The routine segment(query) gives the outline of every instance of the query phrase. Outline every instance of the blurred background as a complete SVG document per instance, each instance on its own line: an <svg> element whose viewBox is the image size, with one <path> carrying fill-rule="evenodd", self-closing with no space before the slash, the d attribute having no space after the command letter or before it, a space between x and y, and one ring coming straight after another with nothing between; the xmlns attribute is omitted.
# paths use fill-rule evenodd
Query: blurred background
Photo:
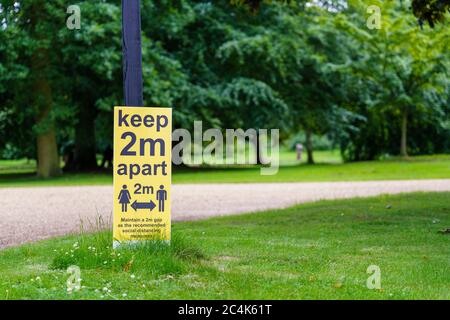
<svg viewBox="0 0 450 320"><path fill-rule="evenodd" d="M211 182L363 180L428 178L450 177L450 79L449 28L439 15L428 18L409 1L303 1L259 3L254 1L141 0L144 89L145 106L173 107L175 128L192 129L194 119L203 121L203 128L280 128L282 169L276 177L261 177L257 165L238 168L184 166L175 171L174 182ZM123 104L121 10L121 1L73 1L81 10L81 29L70 30L66 25L68 1L49 0L12 1L0 0L0 186L30 184L107 184L112 182L110 164L113 129L113 107ZM380 29L373 27L373 15L366 10L370 4L380 7ZM303 148L301 157L296 149L299 143Z"/></svg>

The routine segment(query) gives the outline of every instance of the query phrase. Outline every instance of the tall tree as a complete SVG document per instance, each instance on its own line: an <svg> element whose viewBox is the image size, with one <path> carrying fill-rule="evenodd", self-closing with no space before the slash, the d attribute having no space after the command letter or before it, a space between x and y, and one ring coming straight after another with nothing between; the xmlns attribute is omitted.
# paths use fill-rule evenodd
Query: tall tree
<svg viewBox="0 0 450 320"><path fill-rule="evenodd" d="M63 27L59 33L59 37L61 69L65 75L61 80L60 84L68 97L74 113L74 147L73 162L65 169L78 170L92 170L97 168L96 153L97 155L96 120L98 115L101 111L99 104L102 99L108 99L113 104L119 104L122 96L121 89L122 74L121 69L121 19L120 8L117 3L84 1L79 4L82 14L82 22L80 30L70 30Z"/></svg>
<svg viewBox="0 0 450 320"><path fill-rule="evenodd" d="M343 97L344 92L338 66L346 64L347 52L345 37L336 32L332 22L334 18L333 14L322 8L312 8L306 9L302 6L291 6L287 8L281 5L272 4L261 9L259 15L247 29L251 30L224 44L220 49L218 56L226 63L227 69L264 82L279 94L283 102L289 106L291 119L289 123L294 131L301 129L305 132L308 163L314 164L312 138L312 134L323 134L329 130L332 120L332 116L339 108L339 104Z"/></svg>
<svg viewBox="0 0 450 320"><path fill-rule="evenodd" d="M402 4L394 2L379 2L374 4L379 5L382 11L382 26L380 30L365 30L359 27L365 21L361 19L361 15L365 10L365 6L362 2L354 1L350 3L349 10L342 14L342 18L336 27L352 37L359 54L346 72L353 75L352 82L359 87L360 94L353 95L357 101L365 101L365 111L360 110L368 116L370 121L365 125L361 125L372 131L372 144L368 144L369 136L360 142L367 145L357 149L359 154L363 148L367 154L363 158L371 158L383 152L391 152L392 141L397 141L395 153L404 157L408 156L408 135L411 119L422 118L424 122L433 114L440 114L444 113L442 100L446 100L446 93L449 83L446 75L448 71L448 58L445 53L449 35L448 30L442 26L438 26L434 29L421 29L412 16L407 13L407 3ZM384 129L380 130L377 138L373 137L377 126ZM356 154L354 159L361 159L360 155Z"/></svg>
<svg viewBox="0 0 450 320"><path fill-rule="evenodd" d="M32 47L30 59L30 88L32 95L32 105L35 110L35 127L37 138L37 176L45 178L60 175L61 173L56 134L55 121L53 117L53 110L54 104L53 93L50 82L52 62L52 58L50 53L52 42L48 35L52 33L54 26L51 22L54 22L51 11L52 7L48 6L44 0L37 0L27 4L20 2L19 9L22 24L28 24L29 36L32 43ZM17 1L12 6L17 6ZM29 17L28 21L25 17Z"/></svg>

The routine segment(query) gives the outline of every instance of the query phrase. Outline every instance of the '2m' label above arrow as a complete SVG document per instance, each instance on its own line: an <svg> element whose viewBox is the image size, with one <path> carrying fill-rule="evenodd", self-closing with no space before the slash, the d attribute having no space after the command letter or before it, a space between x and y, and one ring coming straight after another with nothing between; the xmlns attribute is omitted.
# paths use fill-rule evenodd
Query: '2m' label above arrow
<svg viewBox="0 0 450 320"><path fill-rule="evenodd" d="M134 201L131 207L136 211L139 209L150 209L151 212L156 206L155 204L151 199L150 202L140 202Z"/></svg>

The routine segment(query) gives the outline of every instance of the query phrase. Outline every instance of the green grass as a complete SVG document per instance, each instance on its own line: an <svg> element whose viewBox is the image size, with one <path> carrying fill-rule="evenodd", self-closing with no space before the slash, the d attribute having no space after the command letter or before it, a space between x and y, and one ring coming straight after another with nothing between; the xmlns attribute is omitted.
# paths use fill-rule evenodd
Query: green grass
<svg viewBox="0 0 450 320"><path fill-rule="evenodd" d="M36 169L36 161L32 160L22 159L18 160L0 160L0 178L2 175L4 176L16 174L34 174Z"/></svg>
<svg viewBox="0 0 450 320"><path fill-rule="evenodd" d="M298 164L295 159L295 154L291 152L281 152L282 165L276 175L262 176L259 167L221 168L192 168L176 170L173 175L173 183L236 183L265 182L299 182L322 181L353 181L386 180L429 179L437 179L450 178L450 155L441 155L412 157L406 160L395 158L377 161L373 161L349 163L341 163L338 153L334 151L317 152L317 156L322 162L315 165ZM19 166L23 162L0 161L0 187L41 186L99 185L112 185L112 173L107 171L92 173L65 174L61 177L44 180L37 178L29 164L23 167Z"/></svg>
<svg viewBox="0 0 450 320"><path fill-rule="evenodd" d="M349 163L321 163L314 165L301 165L281 167L277 175L261 176L259 168L225 169L216 168L192 170L180 172L173 177L174 183L231 183L240 182L244 183L251 182L299 182L322 181L358 181L381 180L430 179L450 178L450 156L437 156L433 157L417 157L406 160L398 159Z"/></svg>
<svg viewBox="0 0 450 320"><path fill-rule="evenodd" d="M173 229L174 239L171 246L153 244L134 249L111 250L111 232L60 238L0 251L0 299L220 299L450 299L450 235L437 233L441 228L450 227L450 193L417 193L411 194L339 201L325 201L297 206L292 208L245 215L210 219L203 221L176 223ZM66 285L67 275L66 268L70 265L81 266L82 290L68 294ZM368 265L378 265L381 270L382 290L369 290L366 286Z"/></svg>

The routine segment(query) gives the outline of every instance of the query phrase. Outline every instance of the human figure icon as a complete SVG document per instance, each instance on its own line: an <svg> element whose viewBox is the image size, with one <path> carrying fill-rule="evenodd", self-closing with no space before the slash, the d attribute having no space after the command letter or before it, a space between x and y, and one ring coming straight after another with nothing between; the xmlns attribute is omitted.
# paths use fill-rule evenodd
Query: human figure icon
<svg viewBox="0 0 450 320"><path fill-rule="evenodd" d="M130 203L131 199L131 195L128 189L127 190L127 185L123 185L122 190L120 191L118 199L120 204L122 205L122 212L127 212L127 205Z"/></svg>
<svg viewBox="0 0 450 320"><path fill-rule="evenodd" d="M164 208L165 202L167 199L167 191L165 190L163 185L161 185L160 188L161 189L156 192L156 199L157 199L159 203L159 208L158 206L159 212L164 212Z"/></svg>

